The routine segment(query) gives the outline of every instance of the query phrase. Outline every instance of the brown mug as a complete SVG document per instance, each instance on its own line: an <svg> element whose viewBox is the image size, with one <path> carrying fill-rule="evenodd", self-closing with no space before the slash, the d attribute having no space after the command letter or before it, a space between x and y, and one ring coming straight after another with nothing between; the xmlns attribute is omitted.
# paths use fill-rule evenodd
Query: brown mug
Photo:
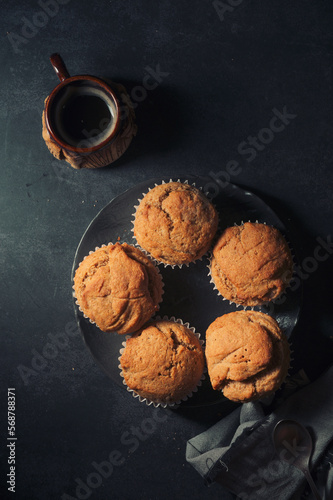
<svg viewBox="0 0 333 500"><path fill-rule="evenodd" d="M125 89L122 85L106 81L93 76L87 75L70 76L64 63L59 54L52 54L50 58L51 63L60 80L60 82L46 99L43 114L43 137L50 151L57 159L65 160L77 169L103 167L112 163L116 160L126 151L137 131L133 107L129 106L130 100Z"/></svg>

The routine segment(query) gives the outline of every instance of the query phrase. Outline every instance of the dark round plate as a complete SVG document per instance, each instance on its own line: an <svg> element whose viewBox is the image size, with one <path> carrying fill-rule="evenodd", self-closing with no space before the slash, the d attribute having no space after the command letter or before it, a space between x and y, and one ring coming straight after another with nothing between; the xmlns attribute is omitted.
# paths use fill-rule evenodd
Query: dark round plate
<svg viewBox="0 0 333 500"><path fill-rule="evenodd" d="M158 315L179 318L188 323L205 339L205 332L210 323L223 314L237 310L237 306L222 299L214 288L208 276L208 257L204 256L202 260L181 268L159 265L165 286L163 298ZM72 281L78 265L89 252L102 245L119 241L135 244L132 231L134 207L150 187L170 179L157 178L146 181L131 188L111 201L92 221L86 230L77 248L72 269ZM248 221L266 223L279 229L286 237L293 249L294 247L287 229L274 212L258 197L252 193L232 184L220 187L209 178L203 177L189 177L174 180L186 181L207 192L218 211L220 219L220 230L228 226ZM116 333L103 333L80 312L74 300L75 314L85 343L92 356L111 379L125 389L120 374L118 356L125 337ZM255 309L268 313L276 319L288 338L297 322L300 310L302 291L300 286L294 289L290 287L279 302ZM222 393L213 390L207 376L198 392L181 405L189 407L205 406L226 401Z"/></svg>

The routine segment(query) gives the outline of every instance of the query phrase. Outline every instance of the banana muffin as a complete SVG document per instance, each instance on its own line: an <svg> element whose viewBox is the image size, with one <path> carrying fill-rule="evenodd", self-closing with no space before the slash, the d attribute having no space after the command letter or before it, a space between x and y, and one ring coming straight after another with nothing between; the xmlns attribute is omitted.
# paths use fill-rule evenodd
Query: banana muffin
<svg viewBox="0 0 333 500"><path fill-rule="evenodd" d="M158 305L162 298L163 288L162 278L153 262L140 250L126 243L117 243L102 247L91 253L83 260L76 271L74 281L74 291L77 302L84 314L104 332L111 332L115 331L120 334L131 333L137 330L152 317L159 307Z"/></svg>
<svg viewBox="0 0 333 500"><path fill-rule="evenodd" d="M287 243L281 233L275 228L265 224L248 222L243 225L226 228L213 247L211 266L211 276L216 287L223 297L233 302L246 306L253 306L260 305L275 299L284 292L291 279L293 271L293 265L292 256Z"/></svg>
<svg viewBox="0 0 333 500"><path fill-rule="evenodd" d="M206 334L206 348L205 352L209 376L213 389L222 390L225 397L236 402L247 402L260 399L273 393L280 387L287 375L290 362L290 348L286 337L274 319L268 315L257 311L237 311L218 317L208 328Z"/></svg>
<svg viewBox="0 0 333 500"><path fill-rule="evenodd" d="M129 389L150 402L172 404L181 400L192 393L198 385L203 374L204 366L204 356L200 341L192 331L184 325L171 320L158 320L147 324L127 340L125 348L120 359L120 365L125 383Z"/></svg>
<svg viewBox="0 0 333 500"><path fill-rule="evenodd" d="M218 226L218 216L214 207L206 197L202 194L200 190L186 183L170 182L153 187L145 196L137 208L134 224L134 235L140 247L147 251L157 260L166 264L173 265L187 264L202 257L210 247Z"/></svg>

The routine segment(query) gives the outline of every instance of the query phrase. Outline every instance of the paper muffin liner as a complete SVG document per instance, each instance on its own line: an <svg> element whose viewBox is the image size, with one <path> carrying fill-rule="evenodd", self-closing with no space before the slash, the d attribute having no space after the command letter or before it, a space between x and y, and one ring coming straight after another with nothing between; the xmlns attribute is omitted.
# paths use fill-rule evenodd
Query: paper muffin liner
<svg viewBox="0 0 333 500"><path fill-rule="evenodd" d="M168 408L173 408L177 407L184 401L186 401L196 393L201 386L203 381L206 377L207 368L205 363L205 365L203 373L199 381L195 387L185 396L179 400L171 403L167 403L162 401L154 400L150 400L141 396L132 389L128 387L125 381L124 376L120 362L121 357L124 351L126 346L126 342L132 335L125 335L125 341L122 343L123 347L119 350L120 356L118 357L119 363L118 367L120 370L120 374L123 383L126 387L127 391L132 394L133 397L138 399L140 403L144 403L148 406L153 405L156 409L157 407ZM199 341L202 348L204 343L204 342L201 338L201 334L195 331L195 327L191 327L189 323L185 323L179 318L165 316L161 317L160 316L156 316L149 321L173 321L180 324L184 326L192 331Z"/></svg>
<svg viewBox="0 0 333 500"><path fill-rule="evenodd" d="M208 251L200 257L191 261L192 262L181 264L170 264L157 259L151 255L148 251L141 247L137 241L134 232L134 226L136 215L137 210L143 198L154 188L160 185L167 184L173 182L178 182L183 184L187 184L199 190L207 199L214 207L217 212L216 207L207 197L202 187L198 187L195 182L191 183L188 180L182 181L179 179L176 180L170 179L168 181L162 180L160 184L154 183L154 186L148 188L148 192L142 194L142 198L138 199L137 205L134 205L135 212L132 215L133 218L131 231L135 246L138 248L153 260L157 266L160 265L164 265L164 268L171 267L172 269L177 268L181 269L184 266L189 267L189 265L198 262L202 261L203 257L207 255ZM215 234L214 238L217 236Z"/></svg>
<svg viewBox="0 0 333 500"><path fill-rule="evenodd" d="M155 268L161 279L162 288L161 295L161 299L157 305L158 310L163 300L164 288L164 283L163 278L159 269L156 264L150 256L145 252L143 252L148 259L155 265ZM75 303L85 319L87 319L91 324L97 326L98 328L98 325L85 314L82 309L75 294L75 289L74 284L73 282L72 288L73 292L72 293L73 298L75 299ZM110 242L106 244L102 244L101 246L96 246L94 250L89 251L88 255L86 255L78 265L76 269L77 270L83 261L90 255L101 248L106 247L110 245L114 245L114 243ZM133 245L126 242L128 245L137 248L137 247ZM74 275L75 277L75 272ZM74 281L74 276L73 279Z"/></svg>
<svg viewBox="0 0 333 500"><path fill-rule="evenodd" d="M257 308L266 308L270 309L270 305L278 305L281 299L291 285L292 280L295 273L295 269L296 261L294 252L290 243L284 234L279 230L279 231L285 240L288 246L291 253L293 264L293 273L289 283L281 294L274 299L265 302L254 306L249 306L232 301L224 297L218 289L214 281L212 274L212 262L213 254L212 250L209 251L207 269L208 267L208 276L213 287L216 292L222 299L224 301L228 302L229 305L243 308L245 310L254 310ZM244 225L246 221L255 224L262 224L269 225L265 222L260 222L257 220L253 221L249 220L245 221L242 220L240 224L235 223L232 225L237 226ZM271 227L276 227L271 225ZM232 227L231 225L227 227Z"/></svg>

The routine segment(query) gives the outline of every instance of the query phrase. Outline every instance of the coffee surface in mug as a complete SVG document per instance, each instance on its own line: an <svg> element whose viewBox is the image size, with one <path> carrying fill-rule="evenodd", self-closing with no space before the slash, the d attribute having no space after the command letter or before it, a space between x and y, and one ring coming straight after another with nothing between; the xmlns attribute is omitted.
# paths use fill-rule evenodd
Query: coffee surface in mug
<svg viewBox="0 0 333 500"><path fill-rule="evenodd" d="M101 143L111 135L114 129L116 120L116 108L114 103L110 97L100 89L83 84L77 85L69 86L60 93L55 103L54 115L53 122L56 132L63 141L74 147L83 148L87 148L95 146Z"/></svg>
<svg viewBox="0 0 333 500"><path fill-rule="evenodd" d="M63 107L61 120L65 131L68 136L72 137L73 140L78 142L86 138L95 131L103 132L110 125L111 117L111 113L107 105L104 100L97 96L91 95L79 95L71 98Z"/></svg>

